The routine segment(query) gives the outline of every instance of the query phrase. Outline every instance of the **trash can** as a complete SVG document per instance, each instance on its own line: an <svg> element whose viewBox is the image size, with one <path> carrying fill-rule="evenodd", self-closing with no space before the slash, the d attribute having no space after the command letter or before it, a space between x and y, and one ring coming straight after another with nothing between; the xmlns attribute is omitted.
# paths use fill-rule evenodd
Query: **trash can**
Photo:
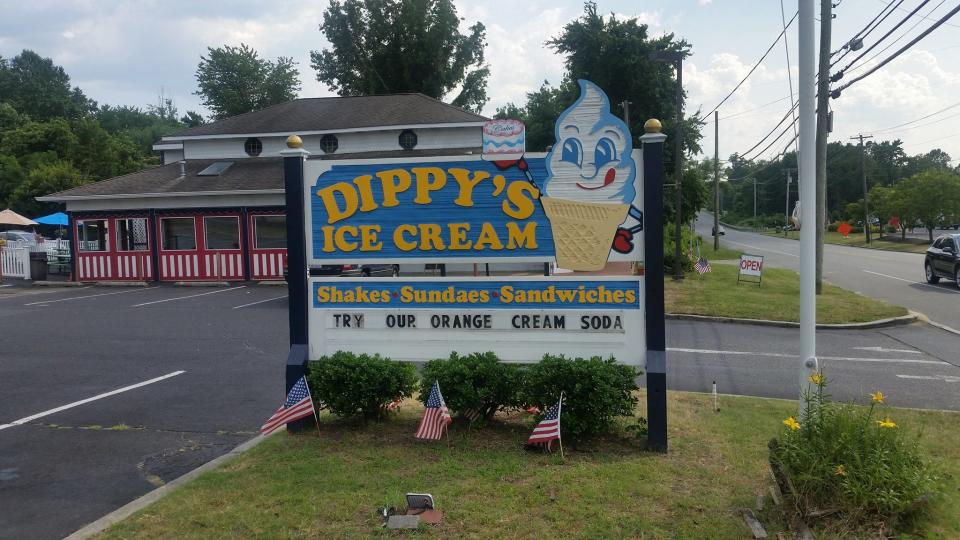
<svg viewBox="0 0 960 540"><path fill-rule="evenodd" d="M30 264L30 271L31 279L35 281L47 281L48 267L47 253L44 251L39 251L37 252L30 252L29 256Z"/></svg>

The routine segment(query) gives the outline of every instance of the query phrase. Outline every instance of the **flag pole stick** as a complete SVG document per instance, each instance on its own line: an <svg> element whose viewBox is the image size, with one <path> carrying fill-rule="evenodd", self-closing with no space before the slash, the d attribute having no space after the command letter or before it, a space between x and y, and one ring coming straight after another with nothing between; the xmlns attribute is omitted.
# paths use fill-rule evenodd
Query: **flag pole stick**
<svg viewBox="0 0 960 540"><path fill-rule="evenodd" d="M558 417L557 415L558 423L558 441L561 454L561 459L565 462L565 458L563 450L562 441L561 431L560 427L561 427L560 421L562 408L563 392L561 392L560 399L558 406Z"/></svg>
<svg viewBox="0 0 960 540"><path fill-rule="evenodd" d="M311 405L315 419L318 434L318 438L322 440L319 430L319 419L316 406L314 404L312 397L312 393L309 387L309 383L304 375L304 382L308 392L308 397L309 395L311 401Z"/></svg>

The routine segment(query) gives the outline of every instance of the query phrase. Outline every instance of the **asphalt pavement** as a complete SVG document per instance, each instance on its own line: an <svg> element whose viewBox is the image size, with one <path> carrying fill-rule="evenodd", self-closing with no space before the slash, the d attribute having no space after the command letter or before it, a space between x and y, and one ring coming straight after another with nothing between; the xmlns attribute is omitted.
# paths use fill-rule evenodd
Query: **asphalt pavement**
<svg viewBox="0 0 960 540"><path fill-rule="evenodd" d="M259 426L283 400L283 374L288 339L286 289L281 287L246 285L223 288L189 287L30 289L11 287L0 289L0 539L58 539L256 436ZM863 401L868 391L882 390L894 406L960 410L960 379L954 335L921 323L886 329L818 332L818 348L835 397L847 401ZM672 390L709 391L714 380L720 393L795 399L797 395L798 329L684 321L667 321L668 385Z"/></svg>
<svg viewBox="0 0 960 540"><path fill-rule="evenodd" d="M841 287L922 313L931 320L960 331L960 289L954 282L943 280L937 285L926 284L924 273L924 254L909 253L824 244L823 279ZM763 255L765 265L799 270L800 241L738 230L726 226L726 234L721 237L721 245L752 254ZM711 243L712 214L700 213L695 228L707 244ZM960 344L960 336L956 336L956 344ZM953 350L960 352L960 345Z"/></svg>

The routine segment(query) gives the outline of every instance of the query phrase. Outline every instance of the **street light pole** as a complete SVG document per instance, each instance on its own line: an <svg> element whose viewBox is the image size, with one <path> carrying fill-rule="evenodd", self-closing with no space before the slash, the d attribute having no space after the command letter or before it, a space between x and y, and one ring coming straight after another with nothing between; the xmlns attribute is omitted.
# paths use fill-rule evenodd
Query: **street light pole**
<svg viewBox="0 0 960 540"><path fill-rule="evenodd" d="M714 251L719 251L719 230L720 208L719 168L719 145L718 140L719 136L718 119L718 111L714 111L715 137L714 183L714 216L713 237Z"/></svg>
<svg viewBox="0 0 960 540"><path fill-rule="evenodd" d="M654 51L648 55L651 60L662 62L672 62L676 70L677 81L676 92L676 123L674 156L675 190L675 243L673 273L673 280L682 280L684 276L681 261L682 254L681 250L682 242L681 238L682 226L682 171L683 157L682 151L683 129L683 118L682 61L685 53L680 51Z"/></svg>
<svg viewBox="0 0 960 540"><path fill-rule="evenodd" d="M864 139L869 139L873 137L869 135L863 135L862 133L855 137L851 137L852 141L859 139L859 145L861 157L861 171L863 190L864 229L866 234L865 238L867 244L871 244L871 233L870 226L871 226L869 210L868 191L865 164L865 156Z"/></svg>
<svg viewBox="0 0 960 540"><path fill-rule="evenodd" d="M790 187L792 183L791 171L788 168L787 172L786 183L786 194L785 217L785 222L784 231L786 237L786 232L790 224L790 209L789 205L790 199Z"/></svg>

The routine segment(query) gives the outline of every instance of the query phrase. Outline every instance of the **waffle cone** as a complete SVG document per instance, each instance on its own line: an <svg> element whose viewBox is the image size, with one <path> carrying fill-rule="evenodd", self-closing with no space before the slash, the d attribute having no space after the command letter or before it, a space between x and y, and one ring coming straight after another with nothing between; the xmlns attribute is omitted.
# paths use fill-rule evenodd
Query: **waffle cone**
<svg viewBox="0 0 960 540"><path fill-rule="evenodd" d="M603 269L606 264L616 230L625 220L629 208L628 204L618 204L583 202L548 197L540 197L547 217L550 221L555 246L557 265L562 268L580 271L594 271Z"/></svg>

